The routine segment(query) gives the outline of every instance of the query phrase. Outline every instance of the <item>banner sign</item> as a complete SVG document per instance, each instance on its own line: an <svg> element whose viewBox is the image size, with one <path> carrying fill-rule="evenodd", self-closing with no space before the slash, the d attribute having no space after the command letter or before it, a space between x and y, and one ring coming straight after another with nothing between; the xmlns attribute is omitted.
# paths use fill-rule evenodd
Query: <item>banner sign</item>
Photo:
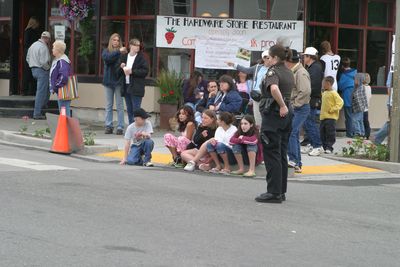
<svg viewBox="0 0 400 267"><path fill-rule="evenodd" d="M228 60L245 66L250 64L250 51L264 51L268 49L276 43L277 38L282 37L288 40L290 47L299 51L303 51L304 21L273 20L233 19L227 19L196 17L187 17L157 16L157 30L156 47L173 48L196 49L196 67L213 68L228 68L224 61Z"/></svg>

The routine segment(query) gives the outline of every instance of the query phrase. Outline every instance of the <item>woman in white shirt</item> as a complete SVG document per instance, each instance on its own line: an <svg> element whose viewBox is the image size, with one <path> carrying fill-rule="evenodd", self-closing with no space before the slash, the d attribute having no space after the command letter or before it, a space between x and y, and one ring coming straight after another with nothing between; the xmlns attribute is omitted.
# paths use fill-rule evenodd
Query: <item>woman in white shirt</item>
<svg viewBox="0 0 400 267"><path fill-rule="evenodd" d="M145 78L148 74L149 70L148 64L141 50L141 44L139 40L134 38L129 41L129 53L122 56L121 61L122 62L120 66L121 70L124 74L124 90L123 94L125 98L127 109L129 124L134 122L133 112L137 109L141 108L141 103L145 93Z"/></svg>

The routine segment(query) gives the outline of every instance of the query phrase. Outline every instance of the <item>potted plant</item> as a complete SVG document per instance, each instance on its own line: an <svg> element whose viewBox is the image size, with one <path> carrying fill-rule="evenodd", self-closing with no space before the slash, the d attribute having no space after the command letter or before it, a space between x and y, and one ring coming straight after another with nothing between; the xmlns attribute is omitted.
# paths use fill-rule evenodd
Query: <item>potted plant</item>
<svg viewBox="0 0 400 267"><path fill-rule="evenodd" d="M160 98L158 102L160 105L160 128L165 129L169 129L169 119L173 117L177 111L180 102L182 97L182 88L183 80L181 76L177 72L173 71L169 71L163 70L159 74L156 80L156 85L160 91Z"/></svg>

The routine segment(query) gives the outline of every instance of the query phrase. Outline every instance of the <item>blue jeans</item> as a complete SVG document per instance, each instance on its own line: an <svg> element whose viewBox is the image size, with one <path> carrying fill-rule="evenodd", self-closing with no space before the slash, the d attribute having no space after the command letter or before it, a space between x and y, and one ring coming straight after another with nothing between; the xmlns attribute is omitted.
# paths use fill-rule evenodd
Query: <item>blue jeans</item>
<svg viewBox="0 0 400 267"><path fill-rule="evenodd" d="M319 110L314 108L310 108L310 112L305 122L304 123L304 129L312 147L317 148L322 146L322 143L320 137L319 126L317 122L317 115L319 119Z"/></svg>
<svg viewBox="0 0 400 267"><path fill-rule="evenodd" d="M121 89L118 85L116 88L105 87L106 103L105 112L106 110L105 122L105 126L108 127L113 128L113 114L114 94L115 96L116 106L117 110L118 124L117 128L123 130L124 128L124 109L123 100L121 94Z"/></svg>
<svg viewBox="0 0 400 267"><path fill-rule="evenodd" d="M289 138L288 148L288 152L289 160L294 162L300 167L302 166L301 157L300 147L299 136L300 129L308 117L310 113L310 104L306 104L298 108L294 108L294 116L292 120L292 129Z"/></svg>
<svg viewBox="0 0 400 267"><path fill-rule="evenodd" d="M210 154L210 152L215 152L218 154L222 154L227 153L229 164L236 164L236 159L231 148L225 144L218 141L216 146L214 146L210 143L207 144L207 150ZM221 159L220 160L221 162Z"/></svg>
<svg viewBox="0 0 400 267"><path fill-rule="evenodd" d="M45 69L35 67L31 69L33 77L37 80L37 89L35 98L34 111L33 115L34 117L43 115L42 114L42 109L47 103L49 99L50 92L49 91L49 71L43 70Z"/></svg>
<svg viewBox="0 0 400 267"><path fill-rule="evenodd" d="M344 107L345 122L346 132L346 136L350 138L353 137L354 133L353 119L352 112L352 107Z"/></svg>
<svg viewBox="0 0 400 267"><path fill-rule="evenodd" d="M58 100L58 105L60 113L61 111L61 107L65 107L66 111L66 116L71 117L71 110L70 108L71 100Z"/></svg>
<svg viewBox="0 0 400 267"><path fill-rule="evenodd" d="M135 96L127 92L125 94L125 100L127 108L128 118L129 124L133 123L134 121L134 119L133 112L141 107L142 97L138 96Z"/></svg>
<svg viewBox="0 0 400 267"><path fill-rule="evenodd" d="M151 139L145 139L141 144L137 145L133 144L130 149L130 151L127 158L127 164L132 165L143 165L148 162L150 162L152 157L151 153L154 147L154 141Z"/></svg>
<svg viewBox="0 0 400 267"><path fill-rule="evenodd" d="M379 131L375 133L375 137L374 142L376 144L381 144L388 135L389 133L389 123L388 121L378 130Z"/></svg>
<svg viewBox="0 0 400 267"><path fill-rule="evenodd" d="M356 113L352 113L352 117L353 123L354 134L361 136L364 136L365 134L365 132L363 120L363 112L358 112Z"/></svg>

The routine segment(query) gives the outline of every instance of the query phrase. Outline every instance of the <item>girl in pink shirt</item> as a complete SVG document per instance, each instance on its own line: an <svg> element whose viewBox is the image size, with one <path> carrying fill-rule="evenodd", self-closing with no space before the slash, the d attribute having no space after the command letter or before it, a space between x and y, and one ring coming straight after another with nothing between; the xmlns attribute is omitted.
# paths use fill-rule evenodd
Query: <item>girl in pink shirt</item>
<svg viewBox="0 0 400 267"><path fill-rule="evenodd" d="M255 171L256 157L258 149L258 133L253 116L249 115L246 115L241 119L239 128L235 134L231 137L230 142L235 157L239 168L239 169L230 173L237 175L242 175L245 177L253 177L256 175ZM247 152L247 158L245 158L249 164L249 169L246 173L244 170L244 162L242 152Z"/></svg>

